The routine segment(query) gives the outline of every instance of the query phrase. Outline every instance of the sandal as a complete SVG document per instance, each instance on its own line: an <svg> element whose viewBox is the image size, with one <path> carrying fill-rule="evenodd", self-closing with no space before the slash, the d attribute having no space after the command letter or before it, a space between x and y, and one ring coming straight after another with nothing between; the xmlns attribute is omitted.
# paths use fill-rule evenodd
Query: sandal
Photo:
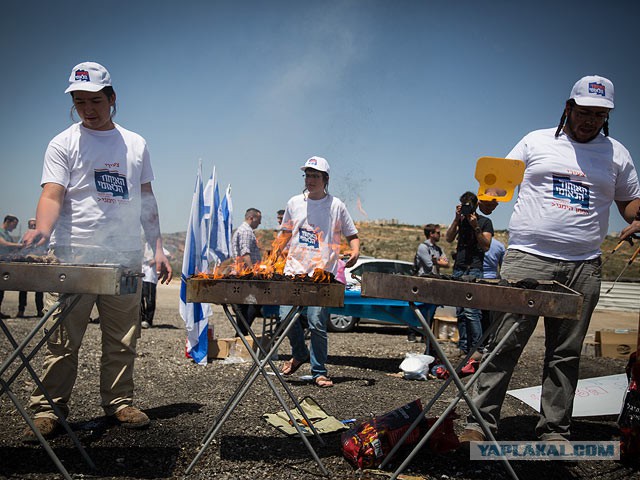
<svg viewBox="0 0 640 480"><path fill-rule="evenodd" d="M292 357L289 361L285 361L280 371L281 375L287 376L291 375L297 371L302 365L308 361L308 359L304 360L305 361L300 361Z"/></svg>
<svg viewBox="0 0 640 480"><path fill-rule="evenodd" d="M314 380L315 385L321 388L329 388L334 386L334 385L331 379L323 375L317 376Z"/></svg>

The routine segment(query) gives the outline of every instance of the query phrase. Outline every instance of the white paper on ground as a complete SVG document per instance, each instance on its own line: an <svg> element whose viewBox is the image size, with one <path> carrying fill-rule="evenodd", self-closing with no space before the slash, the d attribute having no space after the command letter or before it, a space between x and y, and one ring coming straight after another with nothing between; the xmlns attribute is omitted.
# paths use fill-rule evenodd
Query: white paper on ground
<svg viewBox="0 0 640 480"><path fill-rule="evenodd" d="M579 380L577 386L574 403L573 417L579 417L609 415L616 415L620 413L628 385L626 373L608 376ZM538 412L540 411L541 385L537 386L507 391L507 393L525 403Z"/></svg>

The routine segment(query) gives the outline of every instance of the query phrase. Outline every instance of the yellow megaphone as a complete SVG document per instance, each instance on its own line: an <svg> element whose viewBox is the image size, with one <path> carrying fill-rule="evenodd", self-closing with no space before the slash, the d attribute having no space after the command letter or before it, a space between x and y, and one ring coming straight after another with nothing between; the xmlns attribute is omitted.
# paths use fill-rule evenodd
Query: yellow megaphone
<svg viewBox="0 0 640 480"><path fill-rule="evenodd" d="M524 175L525 165L523 161L512 159L492 157L482 157L477 160L475 177L479 183L479 187L477 196L479 200L495 200L499 202L509 202L513 196L515 188L521 183Z"/></svg>

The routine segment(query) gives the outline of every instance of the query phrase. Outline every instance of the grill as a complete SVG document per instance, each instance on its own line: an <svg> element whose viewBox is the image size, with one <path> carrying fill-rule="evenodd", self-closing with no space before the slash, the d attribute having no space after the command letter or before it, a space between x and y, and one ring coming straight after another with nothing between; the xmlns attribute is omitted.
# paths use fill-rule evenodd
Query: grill
<svg viewBox="0 0 640 480"><path fill-rule="evenodd" d="M377 298L389 298L407 301L472 308L529 315L546 316L558 318L575 319L580 316L584 296L556 282L540 282L536 289L519 288L514 286L504 286L493 283L476 283L452 280L387 274L372 272L364 272L362 280L362 295Z"/></svg>
<svg viewBox="0 0 640 480"><path fill-rule="evenodd" d="M192 277L186 281L186 288L187 302L202 303L231 304L282 305L307 306L342 307L344 303L344 285L340 283L319 283L291 280L251 280L229 279L215 279Z"/></svg>
<svg viewBox="0 0 640 480"><path fill-rule="evenodd" d="M0 289L11 291L44 291L62 293L108 295L123 295L137 292L140 274L120 265L110 264L88 265L64 264L53 264L18 262L0 262Z"/></svg>

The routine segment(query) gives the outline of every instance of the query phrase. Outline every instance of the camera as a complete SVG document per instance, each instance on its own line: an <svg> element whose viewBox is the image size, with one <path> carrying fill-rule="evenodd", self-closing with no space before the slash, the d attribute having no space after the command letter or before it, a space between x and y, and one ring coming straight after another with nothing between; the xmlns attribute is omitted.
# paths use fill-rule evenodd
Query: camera
<svg viewBox="0 0 640 480"><path fill-rule="evenodd" d="M463 215L468 215L474 213L474 208L472 204L470 203L466 203L461 205L460 213Z"/></svg>

